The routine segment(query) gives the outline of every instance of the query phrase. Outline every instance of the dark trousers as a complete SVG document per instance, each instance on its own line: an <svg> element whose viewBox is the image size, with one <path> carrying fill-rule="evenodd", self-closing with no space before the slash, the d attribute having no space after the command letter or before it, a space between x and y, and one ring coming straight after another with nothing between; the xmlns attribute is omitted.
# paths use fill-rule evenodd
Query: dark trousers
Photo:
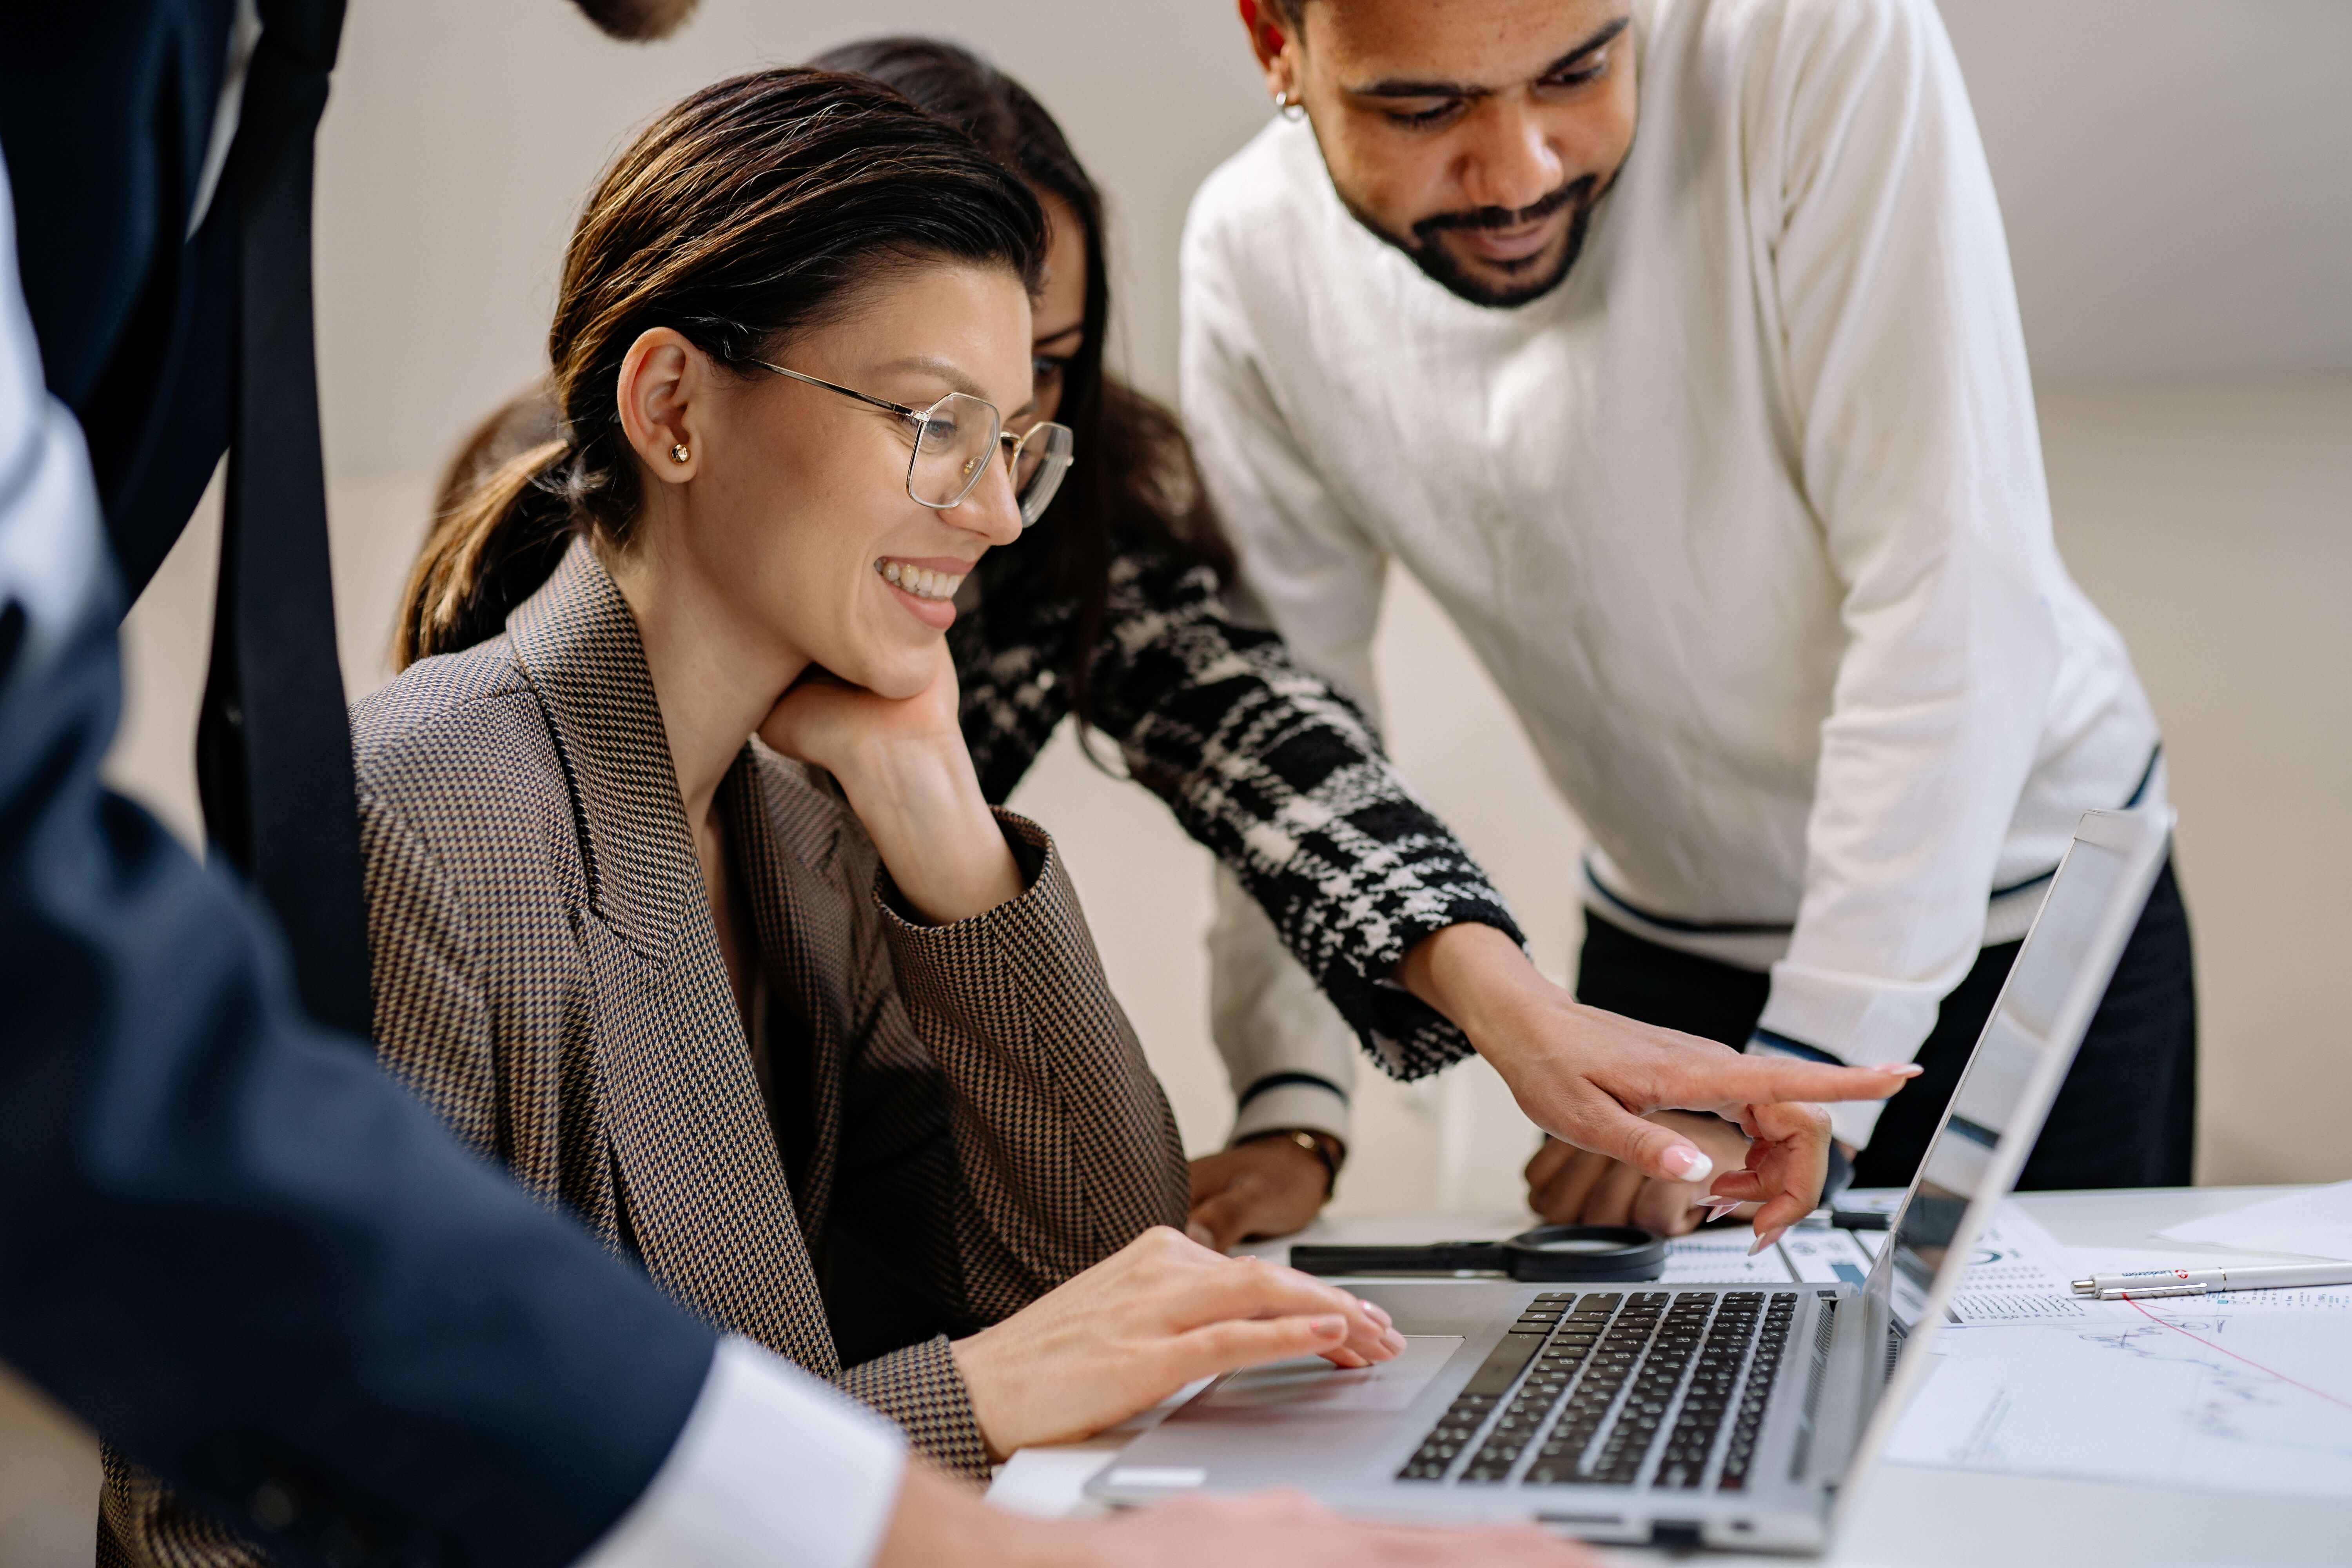
<svg viewBox="0 0 2352 1568"><path fill-rule="evenodd" d="M2190 1183L2196 1093L2196 1013L2189 926L2170 863L2161 871L2018 1184L2027 1190L2184 1185ZM1767 975L1663 947L1589 911L1576 993L1580 1002L1742 1047L1761 1015L1769 987ZM1854 1160L1857 1186L1907 1186L1958 1080L2021 943L1986 946L1970 971L1942 1004L1937 1023L1915 1059L1926 1070L1889 1101L1868 1144Z"/></svg>

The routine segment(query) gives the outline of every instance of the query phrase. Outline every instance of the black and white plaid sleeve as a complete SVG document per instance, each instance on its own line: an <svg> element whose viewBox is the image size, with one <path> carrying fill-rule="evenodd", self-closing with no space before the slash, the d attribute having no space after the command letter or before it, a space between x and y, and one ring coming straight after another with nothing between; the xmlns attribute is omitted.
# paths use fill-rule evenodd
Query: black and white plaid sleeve
<svg viewBox="0 0 2352 1568"><path fill-rule="evenodd" d="M1120 744L1129 773L1167 801L1189 833L1225 861L1268 914L1284 941L1391 1076L1418 1079L1473 1053L1462 1032L1387 977L1420 939L1455 922L1480 921L1526 940L1484 870L1389 765L1373 726L1357 707L1294 661L1276 635L1234 623L1212 572L1161 546L1128 538L1112 561L1110 598L1089 679L1096 724ZM1076 607L1067 601L991 592L977 615L956 625L964 734L991 801L1008 796L1069 707L1064 683Z"/></svg>

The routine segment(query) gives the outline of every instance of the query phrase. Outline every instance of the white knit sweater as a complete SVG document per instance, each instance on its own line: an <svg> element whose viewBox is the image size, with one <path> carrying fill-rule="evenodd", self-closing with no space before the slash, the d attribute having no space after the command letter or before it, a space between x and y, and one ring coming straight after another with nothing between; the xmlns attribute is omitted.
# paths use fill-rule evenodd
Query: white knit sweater
<svg viewBox="0 0 2352 1568"><path fill-rule="evenodd" d="M1388 558L1400 560L1451 614L1522 718L1550 775L1592 836L1587 902L1644 935L1772 973L1762 1028L1857 1063L1909 1058L1983 942L2021 934L2080 814L2149 788L2157 725L2119 637L2070 579L2054 548L2022 334L1996 199L1954 55L1928 0L1659 0L1637 4L1639 116L1633 148L1566 283L1530 306L1492 310L1454 298L1352 220L1333 194L1310 125L1274 121L1202 186L1182 244L1183 406L1251 591L1306 664L1372 702L1369 654ZM1840 1134L1865 1140L1874 1111L1843 1108Z"/></svg>

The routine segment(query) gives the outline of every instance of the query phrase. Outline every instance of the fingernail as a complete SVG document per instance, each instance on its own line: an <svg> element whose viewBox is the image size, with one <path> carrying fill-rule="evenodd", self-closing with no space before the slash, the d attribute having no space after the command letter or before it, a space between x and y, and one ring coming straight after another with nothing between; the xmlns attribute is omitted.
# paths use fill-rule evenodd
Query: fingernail
<svg viewBox="0 0 2352 1568"><path fill-rule="evenodd" d="M1750 1248L1748 1256L1754 1257L1777 1242L1786 1230L1784 1226L1765 1233L1759 1234Z"/></svg>
<svg viewBox="0 0 2352 1568"><path fill-rule="evenodd" d="M1889 1075L1906 1079L1918 1076L1924 1072L1924 1068L1917 1064L1880 1064L1874 1069Z"/></svg>
<svg viewBox="0 0 2352 1568"><path fill-rule="evenodd" d="M1401 1333L1392 1329L1385 1331L1383 1342L1393 1353L1402 1354L1407 1347L1406 1340Z"/></svg>
<svg viewBox="0 0 2352 1568"><path fill-rule="evenodd" d="M1369 1316L1385 1329L1392 1327L1393 1320L1386 1310L1376 1303L1365 1300L1362 1304Z"/></svg>
<svg viewBox="0 0 2352 1568"><path fill-rule="evenodd" d="M1341 1316L1333 1315L1318 1317L1311 1320L1310 1328L1317 1337L1328 1338L1339 1338L1344 1336L1347 1327L1345 1319Z"/></svg>
<svg viewBox="0 0 2352 1568"><path fill-rule="evenodd" d="M1733 1202L1717 1202L1710 1204L1707 1218L1710 1223L1717 1221L1736 1211L1738 1205Z"/></svg>
<svg viewBox="0 0 2352 1568"><path fill-rule="evenodd" d="M1714 1168L1711 1159L1696 1148L1688 1145L1676 1145L1665 1152L1662 1162L1678 1179L1687 1182L1704 1181L1712 1174Z"/></svg>

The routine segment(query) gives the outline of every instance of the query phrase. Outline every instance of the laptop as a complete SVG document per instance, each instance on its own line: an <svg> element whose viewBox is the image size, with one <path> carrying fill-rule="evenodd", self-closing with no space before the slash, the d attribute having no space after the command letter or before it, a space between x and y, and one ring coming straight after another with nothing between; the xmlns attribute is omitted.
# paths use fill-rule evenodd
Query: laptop
<svg viewBox="0 0 2352 1568"><path fill-rule="evenodd" d="M2163 809L2084 815L1871 1271L1861 1284L1531 1284L1483 1280L1349 1281L1391 1313L1409 1348L1382 1366L1343 1373L1317 1359L1254 1369L1223 1377L1127 1447L1087 1485L1088 1495L1117 1504L1144 1504L1189 1491L1296 1486L1346 1511L1427 1522L1528 1521L1591 1540L1788 1551L1822 1549L1928 1366L1925 1352L1986 1225L2014 1184L2161 867L2173 816Z"/></svg>

